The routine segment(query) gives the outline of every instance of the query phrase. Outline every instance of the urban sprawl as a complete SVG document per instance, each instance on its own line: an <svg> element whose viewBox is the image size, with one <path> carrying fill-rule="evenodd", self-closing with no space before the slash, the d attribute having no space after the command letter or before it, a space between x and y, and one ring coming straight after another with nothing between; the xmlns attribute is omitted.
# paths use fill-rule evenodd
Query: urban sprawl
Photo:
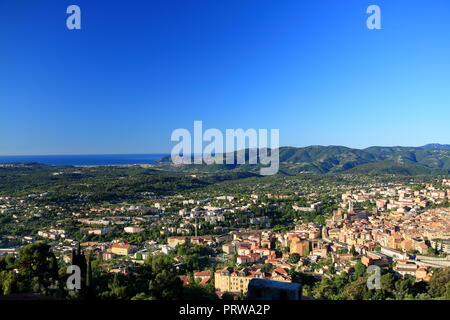
<svg viewBox="0 0 450 320"><path fill-rule="evenodd" d="M96 266L101 272L110 274L131 275L152 256L169 256L184 286L212 286L217 297L230 296L236 298L247 294L249 282L253 279L266 279L285 283L298 282L303 285L303 296L312 298L328 297L313 289L313 284L345 274L350 277L361 270L361 264L365 268L375 265L387 270L399 280L407 277L415 282L429 282L435 272L450 267L450 209L447 205L450 198L450 180L441 179L431 183L405 184L393 183L357 189L351 187L340 193L327 195L333 201L332 210L320 219L302 219L328 205L318 192L268 193L242 195L224 194L209 198L197 199L181 194L162 196L149 192L143 194L147 200L139 206L120 203L103 206L81 207L72 211L68 217L54 219L51 225L41 226L31 234L2 236L1 256L18 256L24 246L43 241L49 244L60 264L69 265L73 263L74 255L84 253L97 262ZM0 217L10 215L12 222L19 223L25 215L34 222L50 214L57 217L66 210L65 206L45 201L51 192L0 197ZM291 225L275 226L271 224L271 211L288 211L297 217ZM301 280L306 278L315 280L310 284ZM79 240L71 237L77 229ZM188 258L194 254L195 262ZM71 231L66 230L69 223Z"/></svg>

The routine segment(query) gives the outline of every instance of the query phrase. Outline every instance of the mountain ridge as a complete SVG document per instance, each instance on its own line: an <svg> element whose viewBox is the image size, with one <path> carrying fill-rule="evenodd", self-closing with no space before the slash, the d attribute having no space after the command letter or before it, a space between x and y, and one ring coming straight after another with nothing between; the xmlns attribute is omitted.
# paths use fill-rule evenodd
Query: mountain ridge
<svg viewBox="0 0 450 320"><path fill-rule="evenodd" d="M400 146L388 147L384 147L374 146L363 149L359 149L342 146L317 146L299 147L279 147L280 171L290 174L297 174L309 172L314 173L323 173L354 172L363 173L365 168L378 174L385 172L391 174L398 172L402 174L448 174L450 171L450 149L435 148L429 147L404 147ZM260 167L260 165L251 165L247 164L239 165L228 165L215 164L216 168L227 170L243 168L250 170L255 167ZM170 155L160 160L160 162L171 162ZM246 160L248 160L249 150L245 148ZM359 167L359 169L353 169Z"/></svg>
<svg viewBox="0 0 450 320"><path fill-rule="evenodd" d="M420 147L420 148L425 149L445 150L450 150L450 144L443 144L435 143L431 143Z"/></svg>

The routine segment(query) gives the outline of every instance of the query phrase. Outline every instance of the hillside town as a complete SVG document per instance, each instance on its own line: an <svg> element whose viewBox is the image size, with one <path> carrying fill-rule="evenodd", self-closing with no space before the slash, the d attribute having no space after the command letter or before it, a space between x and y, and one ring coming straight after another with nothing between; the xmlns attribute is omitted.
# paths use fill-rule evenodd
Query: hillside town
<svg viewBox="0 0 450 320"><path fill-rule="evenodd" d="M319 279L334 274L354 274L356 264L360 263L367 267L373 265L392 269L398 277L412 276L417 281L429 281L435 269L450 267L450 180L444 179L435 183L412 185L390 185L348 190L340 194L328 195L335 205L329 213L319 211L328 204L321 200L321 195L314 192L300 195L276 194L225 195L204 199L192 199L181 196L157 197L150 193L145 195L148 199L144 205L81 207L75 210L52 204L36 205L47 197L49 193L29 194L24 197L0 197L0 217L10 212L17 225L32 220L40 227L35 232L24 235L10 235L1 238L0 255L16 255L22 246L39 241L47 241L59 259L70 265L74 251L79 246L96 257L102 270L109 273L130 274L150 256L162 254L173 257L175 265L180 271L188 270L186 274L179 276L185 285L193 281L203 285L213 282L216 293L219 297L226 293L237 295L247 293L249 282L253 279L266 279L289 283L293 281L292 269ZM194 246L205 248L206 255L199 255L205 263L196 270L183 268L186 262L183 256L177 254L180 247L189 248ZM275 211L297 213L294 223L286 228L277 228L271 215ZM324 218L319 221L306 221L302 215L311 212L320 213ZM40 225L39 221L48 216L56 217L52 225Z"/></svg>

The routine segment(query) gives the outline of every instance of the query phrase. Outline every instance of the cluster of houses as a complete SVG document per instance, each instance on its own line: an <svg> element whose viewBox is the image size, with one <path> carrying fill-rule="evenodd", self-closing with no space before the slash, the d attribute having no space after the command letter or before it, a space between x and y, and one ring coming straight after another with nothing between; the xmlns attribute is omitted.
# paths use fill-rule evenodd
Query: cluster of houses
<svg viewBox="0 0 450 320"><path fill-rule="evenodd" d="M293 230L282 232L272 232L269 214L254 215L250 208L255 205L263 209L266 205L259 195L253 194L244 200L231 196L222 196L200 200L186 199L173 199L156 202L149 206L139 205L115 207L97 207L71 213L83 234L99 236L119 231L125 234L140 234L149 228L157 226L160 234L167 237L167 244L149 240L139 245L133 245L121 240L81 243L85 249L94 253L106 263L102 265L111 272L127 273L132 263L142 263L150 255L157 253L167 254L179 245L190 244L210 247L219 255L223 255L222 261L233 258L238 267L218 269L214 275L216 289L221 292L246 292L249 283L253 278L290 282L289 270L294 266L301 271L320 276L328 271L329 266L310 266L322 259L331 258L336 272L351 272L357 255L365 266L375 265L386 267L394 265L393 270L402 276L413 275L418 280L428 281L431 275L430 268L450 267L450 247L450 209L438 206L450 200L450 189L437 188L430 184L420 188L409 186L370 187L364 190L350 190L342 194L339 208L326 221L325 225L309 222L298 221ZM23 242L33 242L36 238L53 240L55 250L68 262L71 258L71 253L77 243L68 237L64 229L56 224L38 231L37 235L31 235ZM35 218L48 212L59 214L62 208L45 206L36 211L27 206L27 199L20 200L4 197L0 200L0 213L26 208ZM319 194L308 194L309 206L290 204L294 211L314 212L325 204L318 200ZM250 226L258 230L223 226L238 224L238 220L226 221L236 213L247 213ZM202 284L209 283L213 274L207 270L200 270L192 276ZM274 207L282 206L289 195L265 194L266 198L277 200ZM201 223L213 225L214 234L197 236ZM443 256L430 255L430 247ZM442 180L442 186L450 186L450 180ZM46 197L45 193L30 197ZM184 277L183 281L188 282L190 277ZM293 255L300 258L292 260Z"/></svg>

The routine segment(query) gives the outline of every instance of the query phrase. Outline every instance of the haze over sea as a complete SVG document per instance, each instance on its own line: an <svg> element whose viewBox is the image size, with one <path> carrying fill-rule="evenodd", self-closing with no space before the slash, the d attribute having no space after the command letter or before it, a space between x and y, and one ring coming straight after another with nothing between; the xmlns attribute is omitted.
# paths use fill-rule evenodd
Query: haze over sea
<svg viewBox="0 0 450 320"><path fill-rule="evenodd" d="M34 155L4 156L0 156L0 164L9 163L37 163L49 165L66 165L81 166L104 165L122 165L145 164L153 164L160 159L169 154L105 154L101 155Z"/></svg>

